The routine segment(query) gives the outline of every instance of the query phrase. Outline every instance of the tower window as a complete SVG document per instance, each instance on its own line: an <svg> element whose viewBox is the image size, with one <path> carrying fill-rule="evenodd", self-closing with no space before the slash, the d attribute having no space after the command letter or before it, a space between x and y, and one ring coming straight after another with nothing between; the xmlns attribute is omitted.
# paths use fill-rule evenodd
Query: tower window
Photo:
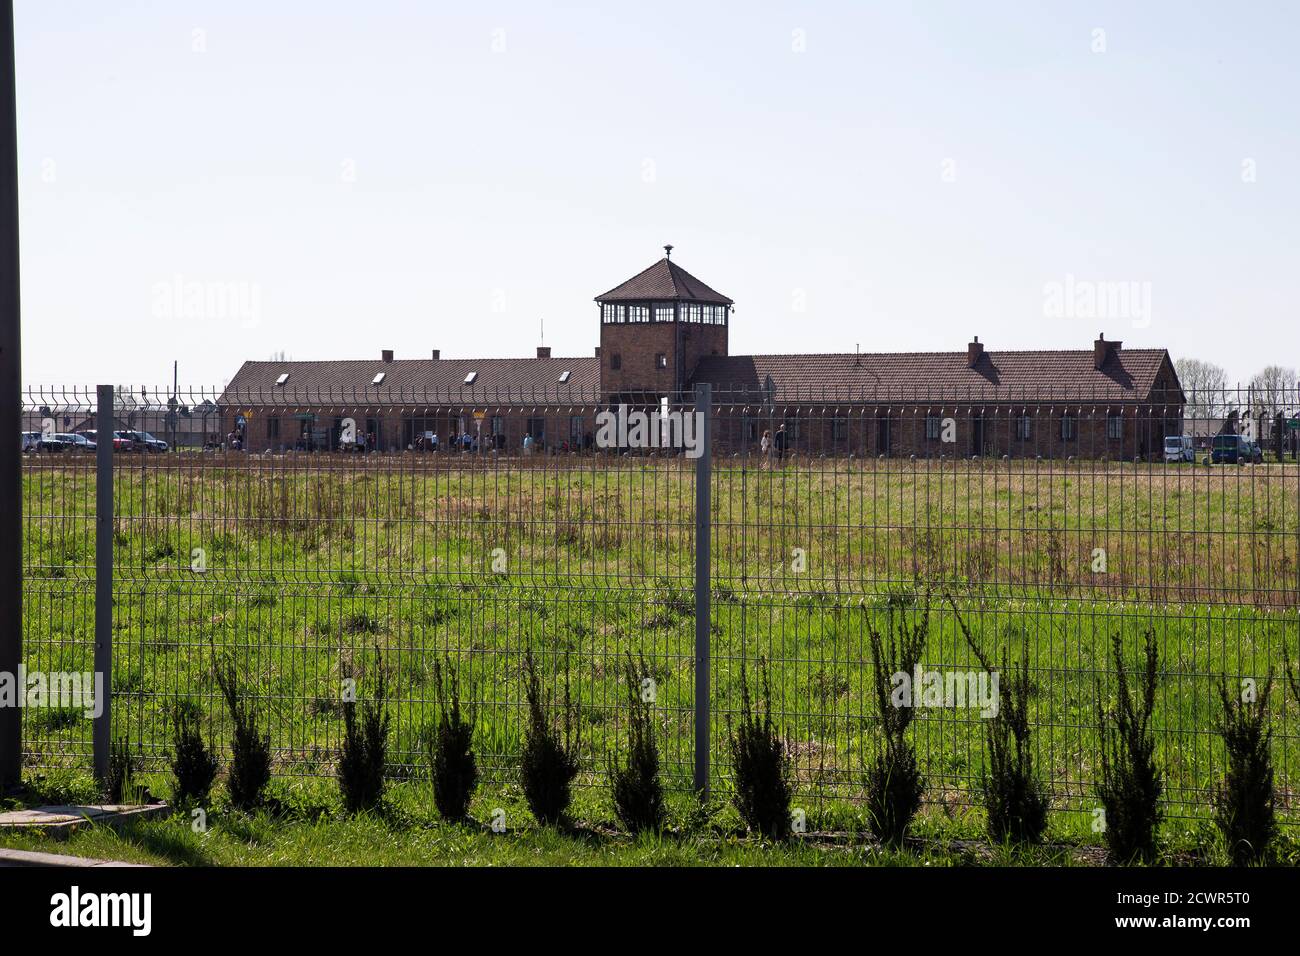
<svg viewBox="0 0 1300 956"><path fill-rule="evenodd" d="M621 355L617 353L613 353L610 357L610 366L611 370L617 370L621 369Z"/></svg>
<svg viewBox="0 0 1300 956"><path fill-rule="evenodd" d="M605 323L618 324L626 321L625 308L620 304L607 304L602 305L602 318Z"/></svg>
<svg viewBox="0 0 1300 956"><path fill-rule="evenodd" d="M675 317L673 304L669 303L655 304L654 312L655 314L655 321L661 323L674 321Z"/></svg>
<svg viewBox="0 0 1300 956"><path fill-rule="evenodd" d="M633 305L627 307L627 321L630 323L648 323L650 320L650 307L643 305Z"/></svg>
<svg viewBox="0 0 1300 956"><path fill-rule="evenodd" d="M656 353L655 360L656 368L661 369L667 369L667 358L665 353Z"/></svg>

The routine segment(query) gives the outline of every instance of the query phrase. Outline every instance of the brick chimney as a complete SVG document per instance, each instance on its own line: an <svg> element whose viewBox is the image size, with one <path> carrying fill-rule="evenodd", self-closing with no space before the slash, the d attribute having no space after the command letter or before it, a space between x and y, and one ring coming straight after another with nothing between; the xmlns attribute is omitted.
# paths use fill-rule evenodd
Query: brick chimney
<svg viewBox="0 0 1300 956"><path fill-rule="evenodd" d="M537 358L547 358L551 357L551 348L544 346L537 346Z"/></svg>
<svg viewBox="0 0 1300 956"><path fill-rule="evenodd" d="M390 349L386 349L381 351L381 358L384 363L391 363L394 358L394 352Z"/></svg>
<svg viewBox="0 0 1300 956"><path fill-rule="evenodd" d="M984 350L982 345L979 341L978 336L975 336L972 341L968 344L968 367L975 368L979 362Z"/></svg>
<svg viewBox="0 0 1300 956"><path fill-rule="evenodd" d="M1104 365L1110 355L1118 354L1122 346L1122 342L1118 341L1107 342L1104 338L1104 333L1099 333L1099 337L1094 343L1094 368L1100 370Z"/></svg>
<svg viewBox="0 0 1300 956"><path fill-rule="evenodd" d="M440 349L433 349L431 355L432 360L440 360Z"/></svg>

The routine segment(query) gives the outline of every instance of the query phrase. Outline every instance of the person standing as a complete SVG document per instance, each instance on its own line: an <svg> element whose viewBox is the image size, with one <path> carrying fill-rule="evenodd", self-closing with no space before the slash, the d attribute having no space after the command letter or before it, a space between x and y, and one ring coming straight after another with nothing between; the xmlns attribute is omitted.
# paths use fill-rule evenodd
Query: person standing
<svg viewBox="0 0 1300 956"><path fill-rule="evenodd" d="M778 428L774 439L776 452L776 457L778 461L783 460L788 446L788 439L784 422Z"/></svg>
<svg viewBox="0 0 1300 956"><path fill-rule="evenodd" d="M770 468L770 461L772 445L772 441L770 429L765 429L762 433L760 441L761 463L761 467L765 469Z"/></svg>

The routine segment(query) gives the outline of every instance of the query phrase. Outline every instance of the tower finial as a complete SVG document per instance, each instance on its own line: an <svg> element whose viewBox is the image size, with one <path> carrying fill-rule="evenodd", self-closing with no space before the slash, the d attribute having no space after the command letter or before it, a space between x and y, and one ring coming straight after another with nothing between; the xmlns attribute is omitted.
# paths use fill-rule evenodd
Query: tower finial
<svg viewBox="0 0 1300 956"><path fill-rule="evenodd" d="M666 258L670 259L673 245L667 244L663 247L666 254Z"/></svg>

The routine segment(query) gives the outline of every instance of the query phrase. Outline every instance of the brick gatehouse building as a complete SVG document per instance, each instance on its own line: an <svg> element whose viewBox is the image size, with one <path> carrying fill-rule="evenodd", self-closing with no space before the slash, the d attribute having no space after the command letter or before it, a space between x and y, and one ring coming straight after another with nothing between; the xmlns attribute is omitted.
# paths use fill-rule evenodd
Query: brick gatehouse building
<svg viewBox="0 0 1300 956"><path fill-rule="evenodd" d="M1184 397L1168 353L1165 349L1128 349L1100 334L1089 350L990 351L976 337L960 352L730 355L727 336L735 305L672 261L670 245L663 259L597 298L600 344L589 357L555 357L544 347L532 358L477 359L397 358L387 349L374 360L244 362L219 399L223 434L238 430L247 451L335 450L347 420L380 451L400 451L417 447L422 436L437 434L441 450L451 448L450 438L469 435L472 447L512 453L531 435L538 450L553 452L592 449L596 413L614 406L649 407L688 400L700 382L713 386L713 447L724 454L757 450L762 434L784 432L780 443L795 455L1080 457L1122 460L1160 458L1164 436L1182 433Z"/></svg>

